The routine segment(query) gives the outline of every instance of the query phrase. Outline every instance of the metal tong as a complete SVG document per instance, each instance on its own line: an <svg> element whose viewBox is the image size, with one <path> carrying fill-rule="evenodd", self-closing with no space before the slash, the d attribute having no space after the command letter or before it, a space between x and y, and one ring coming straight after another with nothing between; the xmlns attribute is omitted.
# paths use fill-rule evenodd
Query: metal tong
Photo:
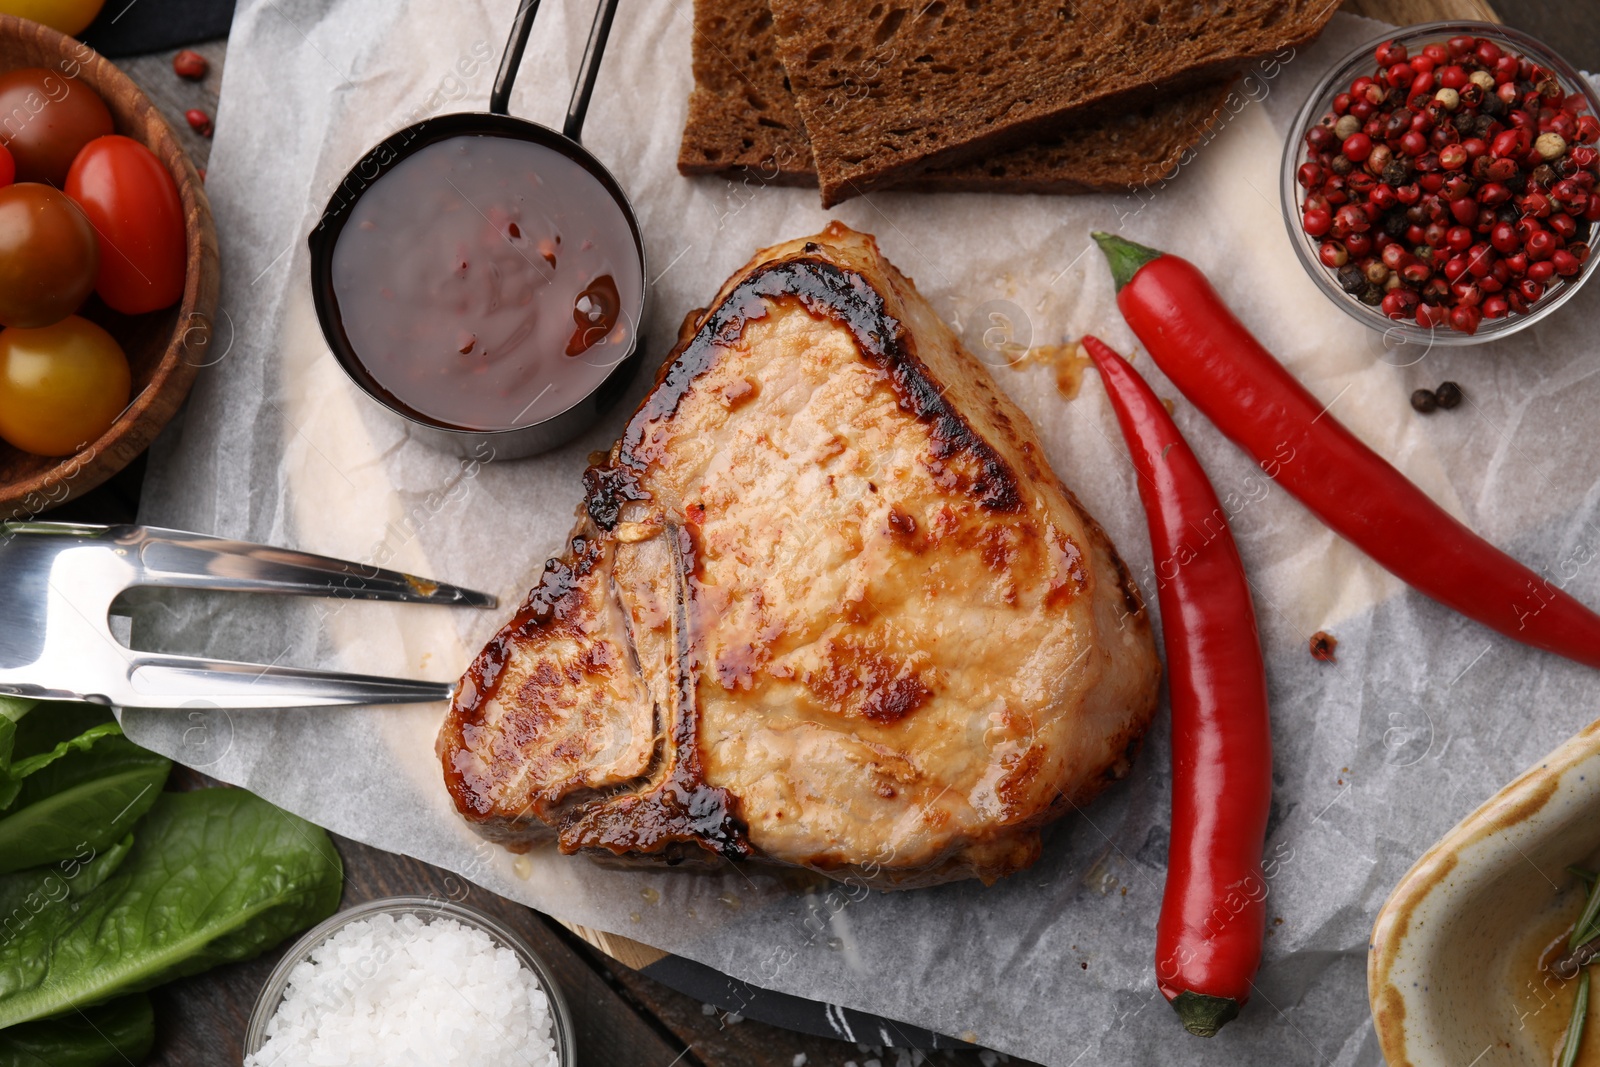
<svg viewBox="0 0 1600 1067"><path fill-rule="evenodd" d="M299 552L160 528L28 522L0 524L0 694L40 699L74 699L121 707L176 708L186 707L271 708L444 701L453 697L454 685L134 651L115 639L108 624L111 604L122 591L141 586L300 595L472 607L495 607L495 597L401 573Z"/></svg>

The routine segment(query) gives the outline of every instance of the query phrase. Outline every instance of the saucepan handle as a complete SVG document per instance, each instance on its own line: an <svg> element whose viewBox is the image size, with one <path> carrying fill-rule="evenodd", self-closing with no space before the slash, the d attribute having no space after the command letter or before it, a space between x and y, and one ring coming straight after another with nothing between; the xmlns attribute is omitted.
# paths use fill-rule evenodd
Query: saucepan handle
<svg viewBox="0 0 1600 1067"><path fill-rule="evenodd" d="M618 0L600 0L590 35L580 62L578 74L562 131L572 141L580 141L582 129L617 6ZM490 97L490 111L496 114L507 115L511 92L539 4L539 0L521 0Z"/></svg>
<svg viewBox="0 0 1600 1067"><path fill-rule="evenodd" d="M519 5L492 89L490 99L490 113L507 116L510 96L539 5L539 0L519 0Z"/></svg>
<svg viewBox="0 0 1600 1067"><path fill-rule="evenodd" d="M575 142L580 141L581 131L597 77L606 43L619 0L600 0L591 31L580 65L577 79L562 132L567 137Z"/></svg>

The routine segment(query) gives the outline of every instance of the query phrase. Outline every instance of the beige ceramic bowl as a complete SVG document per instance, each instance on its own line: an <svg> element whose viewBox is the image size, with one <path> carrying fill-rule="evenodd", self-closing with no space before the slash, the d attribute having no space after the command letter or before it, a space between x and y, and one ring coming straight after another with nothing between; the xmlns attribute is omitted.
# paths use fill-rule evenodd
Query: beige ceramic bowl
<svg viewBox="0 0 1600 1067"><path fill-rule="evenodd" d="M1565 869L1572 864L1591 866L1600 849L1600 721L1596 721L1504 788L1432 847L1403 878L1378 916L1371 939L1368 970L1369 996L1376 1031L1388 1067L1550 1067L1570 1015L1575 987L1541 970L1538 962L1545 947L1564 940L1581 910L1586 887ZM1592 1006L1582 1063L1600 1062L1600 1032Z"/></svg>

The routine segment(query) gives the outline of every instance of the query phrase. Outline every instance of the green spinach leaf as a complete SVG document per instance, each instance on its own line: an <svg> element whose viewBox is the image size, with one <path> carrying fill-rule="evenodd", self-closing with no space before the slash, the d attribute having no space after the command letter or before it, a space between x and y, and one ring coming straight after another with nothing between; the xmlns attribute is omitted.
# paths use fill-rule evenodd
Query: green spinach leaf
<svg viewBox="0 0 1600 1067"><path fill-rule="evenodd" d="M54 865L0 877L0 990L35 972L42 976L49 963L48 958L25 956L41 944L47 945L70 925L79 910L74 898L85 896L106 881L126 860L130 842L125 840L122 845L105 852L64 860ZM88 889L73 892L80 883Z"/></svg>
<svg viewBox="0 0 1600 1067"><path fill-rule="evenodd" d="M11 757L16 729L15 722L0 714L0 810L4 810L15 798L20 788L20 783L13 774L11 768Z"/></svg>
<svg viewBox="0 0 1600 1067"><path fill-rule="evenodd" d="M114 721L89 726L83 733L55 743L52 748L15 760L10 768L17 785L10 811L0 818L0 875L103 849L122 838L155 802L170 771L171 761L128 742Z"/></svg>
<svg viewBox="0 0 1600 1067"><path fill-rule="evenodd" d="M70 895L74 898L81 898L110 878L117 871L132 849L134 836L130 833L120 841L101 851L88 849L75 856L66 858L55 864L55 868L69 884Z"/></svg>
<svg viewBox="0 0 1600 1067"><path fill-rule="evenodd" d="M13 761L19 762L51 751L61 743L85 733L95 727L116 723L109 708L85 702L46 701L33 703L24 716L17 719L17 732Z"/></svg>
<svg viewBox="0 0 1600 1067"><path fill-rule="evenodd" d="M154 1014L149 998L142 993L101 1005L19 1025L0 1032L0 1067L104 1067L142 1062L154 1043Z"/></svg>
<svg viewBox="0 0 1600 1067"><path fill-rule="evenodd" d="M0 1028L60 1013L69 1006L94 1004L224 963L251 958L331 914L338 907L343 869L326 832L240 789L215 789L162 794L135 833L133 845L115 874L85 895L73 899L58 875L64 896L41 885L38 870L0 877ZM86 865L85 872L112 858L105 852Z"/></svg>
<svg viewBox="0 0 1600 1067"><path fill-rule="evenodd" d="M0 697L0 812L11 806L19 791L27 768L18 765L30 762L36 767L49 760L33 759L52 751L60 744L97 726L115 722L109 710L93 704L65 702L41 702L10 697ZM38 709L40 714L30 717L30 712Z"/></svg>
<svg viewBox="0 0 1600 1067"><path fill-rule="evenodd" d="M5 717L14 722L22 718L38 701L19 697L7 696L0 696L0 717Z"/></svg>
<svg viewBox="0 0 1600 1067"><path fill-rule="evenodd" d="M13 802L20 785L11 770L18 722L35 705L34 701L12 697L0 696L0 811Z"/></svg>

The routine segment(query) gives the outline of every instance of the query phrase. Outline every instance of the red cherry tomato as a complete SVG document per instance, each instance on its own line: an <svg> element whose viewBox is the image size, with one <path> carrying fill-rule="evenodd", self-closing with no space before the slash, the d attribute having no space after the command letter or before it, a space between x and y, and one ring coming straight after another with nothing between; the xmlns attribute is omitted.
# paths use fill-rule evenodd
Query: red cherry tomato
<svg viewBox="0 0 1600 1067"><path fill-rule="evenodd" d="M46 68L19 68L0 74L0 116L4 116L4 124L0 126L0 141L14 157L17 180L61 185L77 152L92 139L112 132L113 122L107 106L85 82Z"/></svg>
<svg viewBox="0 0 1600 1067"><path fill-rule="evenodd" d="M13 183L15 176L15 164L10 152L2 145L0 145L0 189Z"/></svg>
<svg viewBox="0 0 1600 1067"><path fill-rule="evenodd" d="M75 312L92 292L98 269L98 248L93 224L66 194L52 187L37 183L19 183L0 189L0 325L29 328L47 326Z"/></svg>
<svg viewBox="0 0 1600 1067"><path fill-rule="evenodd" d="M66 192L83 208L99 236L100 255L95 289L107 305L122 313L135 314L167 308L178 301L183 293L187 255L183 207L174 180L159 159L143 145L127 137L114 135L97 138L85 146L73 163L66 181Z"/></svg>

